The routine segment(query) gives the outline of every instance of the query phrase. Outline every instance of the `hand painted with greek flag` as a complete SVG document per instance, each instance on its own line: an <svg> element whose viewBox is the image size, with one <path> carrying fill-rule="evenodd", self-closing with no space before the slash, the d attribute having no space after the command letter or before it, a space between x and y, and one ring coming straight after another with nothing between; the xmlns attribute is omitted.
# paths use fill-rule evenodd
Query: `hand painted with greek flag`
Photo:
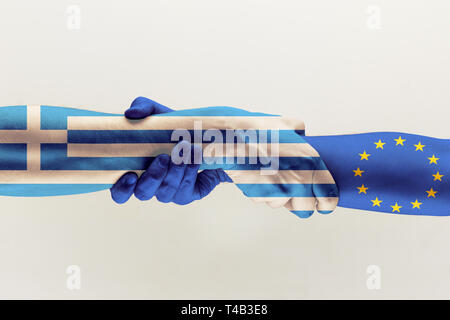
<svg viewBox="0 0 450 320"><path fill-rule="evenodd" d="M174 164L169 155L165 154L159 154L152 162L148 168L140 177L134 172L129 172L123 175L114 186L110 189L112 198L117 203L121 204L126 202L133 194L140 200L144 201L149 200L155 196L159 201L164 203L173 202L180 205L185 205L191 203L192 201L199 200L206 196L221 182L233 182L222 169L204 170L199 173L200 163L186 163ZM154 101L143 97L138 97L132 103L129 109L125 111L125 117L129 119L143 119L152 115L172 112L173 110ZM192 159L200 156L203 150L197 146L193 146L188 142L184 141L180 144L187 144L184 148L191 148Z"/></svg>
<svg viewBox="0 0 450 320"><path fill-rule="evenodd" d="M185 204L203 198L220 182L233 182L249 199L275 208L284 207L300 217L308 217L316 210L324 214L334 210L338 202L338 189L331 174L315 148L304 138L304 123L298 119L248 111L230 107L208 107L175 111L145 98L138 98L126 112L126 117L122 115L72 108L41 105L8 106L0 108L0 196L38 197L59 196L92 192L109 189L114 200L120 203L126 202L133 193L142 201L156 197L159 201Z"/></svg>
<svg viewBox="0 0 450 320"><path fill-rule="evenodd" d="M192 124L186 124L191 130L177 146L184 145L184 150L190 149L191 153L190 162L175 164L169 155L164 153L156 156L147 169L139 178L135 172L129 172L122 176L111 189L112 199L118 203L124 203L134 194L137 198L144 201L155 197L163 203L172 202L182 205L201 199L207 195L221 182L235 182L244 194L256 202L263 202L272 207L286 207L298 216L304 218L309 217L317 208L320 213L329 213L337 206L337 188L331 175L315 150L303 140L304 126L302 121L257 113L252 113L238 109L226 107L214 107L179 111L175 112L181 121L195 117L208 128L192 128ZM168 118L155 119L159 115L168 115L172 110L150 99L140 97L135 99L125 114L126 118L135 120L153 116L155 121L166 122ZM200 133L201 146L190 143L189 138L195 136L195 132ZM166 134L154 129L153 137ZM199 162L192 161L196 158L204 158ZM158 142L169 142L167 138ZM231 139L226 135L233 132ZM226 145L233 145L230 150Z"/></svg>

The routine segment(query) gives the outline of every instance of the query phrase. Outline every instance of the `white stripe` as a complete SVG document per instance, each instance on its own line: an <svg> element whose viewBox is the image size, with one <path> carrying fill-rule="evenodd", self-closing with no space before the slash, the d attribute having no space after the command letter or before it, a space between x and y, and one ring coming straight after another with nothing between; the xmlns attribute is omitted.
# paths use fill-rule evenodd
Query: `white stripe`
<svg viewBox="0 0 450 320"><path fill-rule="evenodd" d="M227 175L232 179L234 183L247 184L310 184L314 183L319 184L334 184L334 180L327 170L280 170L274 175L261 175L260 170L226 170Z"/></svg>
<svg viewBox="0 0 450 320"><path fill-rule="evenodd" d="M124 170L45 170L35 172L31 172L18 170L0 170L0 184L15 183L23 184L24 183L61 183L65 184L78 183L112 184L125 173L130 171ZM323 178L314 183L335 183L325 174L326 170L281 170L275 175L268 176L260 174L258 170L227 170L226 172L232 179L234 183L249 184L268 184L313 183L313 174L315 171L316 176L323 176ZM134 171L139 173L142 171Z"/></svg>
<svg viewBox="0 0 450 320"><path fill-rule="evenodd" d="M26 139L27 145L27 168L29 175L31 172L40 171L40 146L41 140ZM27 129L30 133L37 133L40 131L40 106L27 106ZM31 134L30 139L33 135Z"/></svg>
<svg viewBox="0 0 450 320"><path fill-rule="evenodd" d="M333 211L336 207L338 203L339 199L338 197L317 197L317 210L328 211Z"/></svg>
<svg viewBox="0 0 450 320"><path fill-rule="evenodd" d="M275 144L239 143L231 144L203 143L204 153L204 157L222 157L226 156L231 157L237 156L248 157L265 157L269 156L278 157L316 157L319 155L313 147L306 143L285 143ZM146 157L155 156L163 153L170 154L176 143L147 143L125 144L88 144L68 143L68 157Z"/></svg>
<svg viewBox="0 0 450 320"><path fill-rule="evenodd" d="M29 141L39 143L67 143L67 131L63 130L42 130L34 131L28 130L0 130L0 143L28 143Z"/></svg>
<svg viewBox="0 0 450 320"><path fill-rule="evenodd" d="M123 117L77 116L70 116L68 119L68 130L167 130L182 129L189 130L198 129L198 126L194 127L194 122L199 121L203 130L214 129L222 130L227 129L231 129L235 130L240 129L277 130L304 130L305 127L302 121L294 118L272 117L265 117L223 116L219 117L211 116L166 116L150 117L140 120L129 120Z"/></svg>
<svg viewBox="0 0 450 320"><path fill-rule="evenodd" d="M0 184L113 184L124 174L131 171L123 170L85 170L87 171L79 170L54 170L36 171L32 172L28 171L12 170L0 170ZM143 171L134 171L139 174Z"/></svg>

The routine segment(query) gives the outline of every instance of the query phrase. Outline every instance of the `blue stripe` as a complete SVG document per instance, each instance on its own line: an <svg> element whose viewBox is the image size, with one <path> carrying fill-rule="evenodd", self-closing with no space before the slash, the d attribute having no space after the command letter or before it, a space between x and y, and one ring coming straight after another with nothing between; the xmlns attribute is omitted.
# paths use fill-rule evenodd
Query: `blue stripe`
<svg viewBox="0 0 450 320"><path fill-rule="evenodd" d="M338 188L336 184L314 184L313 187L313 192L316 197L339 197L339 192Z"/></svg>
<svg viewBox="0 0 450 320"><path fill-rule="evenodd" d="M56 196L87 193L92 192L108 189L113 186L109 184L0 184L0 195L7 196L33 197Z"/></svg>
<svg viewBox="0 0 450 320"><path fill-rule="evenodd" d="M0 143L0 170L27 170L27 144L7 143Z"/></svg>
<svg viewBox="0 0 450 320"><path fill-rule="evenodd" d="M41 169L44 170L145 170L154 158L152 157L94 157L90 158L80 157L67 157L67 144L41 144ZM279 170L326 170L325 166L318 157L279 157ZM270 163L264 166L260 163L252 164L253 158L244 158L245 163L238 165L238 158L233 158L231 164L227 164L227 158L221 158L223 163L218 163L208 164L206 160L199 169L213 169L222 168L225 170L259 170L265 167L270 167ZM218 160L218 157L213 160Z"/></svg>
<svg viewBox="0 0 450 320"><path fill-rule="evenodd" d="M279 166L278 170L327 170L323 162L319 161L321 158L307 157L279 157ZM202 164L200 169L213 169L234 170L260 170L263 168L270 168L270 163L267 165L261 165L258 161L255 165L250 163L253 158L247 157L249 158L242 159L246 161L244 164L238 164L238 160L243 158L230 158L235 164L227 164L226 161L229 158L223 158L221 159L223 163L211 164ZM215 161L220 158L214 158Z"/></svg>
<svg viewBox="0 0 450 320"><path fill-rule="evenodd" d="M106 144L111 143L167 143L172 141L170 139L172 130L68 130L68 143L102 143Z"/></svg>
<svg viewBox="0 0 450 320"><path fill-rule="evenodd" d="M294 211L290 211L294 214L300 218L309 218L314 212L315 211L307 210L298 210ZM318 210L319 213L324 214L328 214L333 212L333 210Z"/></svg>
<svg viewBox="0 0 450 320"><path fill-rule="evenodd" d="M315 212L313 211L302 211L296 210L298 211L290 211L294 214L300 218L308 218Z"/></svg>
<svg viewBox="0 0 450 320"><path fill-rule="evenodd" d="M27 106L23 105L21 106L16 106L0 107L0 130L27 130Z"/></svg>
<svg viewBox="0 0 450 320"><path fill-rule="evenodd" d="M101 143L105 144L110 143L165 143L178 142L170 140L173 130L68 130L68 143ZM306 143L298 134L291 130L278 130L279 136L278 141L282 143ZM256 130L256 141L254 141L247 136L243 136L239 142L244 142L244 138L246 143L260 143L260 131ZM262 130L267 134L267 143L272 143L271 131ZM194 130L188 130L191 137L191 141L194 141ZM224 138L226 137L226 130L219 130ZM234 142L238 142L236 137L234 137ZM207 130L202 130L202 138L205 131ZM233 141L228 141L226 142L230 143ZM206 143L211 141L205 141Z"/></svg>
<svg viewBox="0 0 450 320"><path fill-rule="evenodd" d="M251 197L315 197L324 197L328 196L326 193L320 194L313 193L313 184L236 184L243 192L246 196ZM333 185L328 185L328 188L332 188ZM326 190L327 188L324 188L320 190Z"/></svg>
<svg viewBox="0 0 450 320"><path fill-rule="evenodd" d="M84 110L63 107L45 106L41 106L41 130L67 130L67 117L72 116L119 116L123 117L123 115Z"/></svg>
<svg viewBox="0 0 450 320"><path fill-rule="evenodd" d="M98 157L94 158L74 157L67 157L67 144L41 144L41 170L142 170L146 169L153 159L149 157Z"/></svg>

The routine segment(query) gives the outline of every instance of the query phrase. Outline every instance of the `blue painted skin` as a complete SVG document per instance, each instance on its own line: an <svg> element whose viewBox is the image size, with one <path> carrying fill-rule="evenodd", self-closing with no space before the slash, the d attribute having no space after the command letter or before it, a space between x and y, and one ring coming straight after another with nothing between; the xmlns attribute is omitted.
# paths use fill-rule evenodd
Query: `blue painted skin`
<svg viewBox="0 0 450 320"><path fill-rule="evenodd" d="M306 137L304 131L295 132L283 129L280 134L284 142L308 142L321 155L320 160L303 156L303 161L289 157L280 157L280 170L306 170L329 169L338 185L320 184L309 185L303 184L263 185L236 184L246 196L336 196L340 193L339 206L373 211L393 213L393 204L400 204L400 214L411 214L445 216L450 215L450 186L448 178L450 155L449 140L395 132L375 132L362 134ZM128 170L141 170L148 166L148 170L139 178L135 173L126 173L112 188L111 195L116 202L124 204L134 193L139 200L148 200L154 197L165 203L172 202L183 205L205 197L221 182L232 182L223 170L236 169L234 164L230 166L222 164L184 165L176 166L172 164L168 155L161 155L157 157L113 158L106 157L96 158L68 157L66 143L41 143L41 170ZM29 197L63 195L98 191L110 188L112 184L0 184L0 196L24 196ZM106 135L78 130L68 130L69 143L99 143L97 139L114 142L129 143L141 139L146 143L151 136L157 143L166 141L168 133L158 129L159 135L146 135L146 131L136 132L109 131ZM41 130L67 130L67 116L123 116L61 107L41 106ZM1 143L0 148L0 170L27 170L27 143ZM169 112L166 116L179 115L184 113L191 114L193 110L171 112L172 110L146 98L137 98L125 113L126 118L139 119ZM27 106L22 106L0 107L0 130L23 130L27 128ZM211 107L203 110L213 114L217 111L249 115L247 111L226 107ZM361 162L359 154L363 149L372 155L371 161ZM300 217L309 217L313 211L290 211ZM400 135L408 141L401 147L394 143ZM241 170L258 170L258 166L239 165ZM352 173L360 165L365 175L358 177ZM368 186L369 191L362 193L357 191L362 183ZM423 142L426 151L413 148L417 142ZM425 191L433 187L438 196L426 195ZM382 199L382 205L376 207L372 202L375 197ZM383 148L374 147L378 139L385 141ZM439 162L433 164L428 160L435 153ZM412 207L414 198L422 204L422 208ZM443 174L443 180L435 178L437 170ZM202 150L193 148L194 155ZM249 113L254 116L265 114ZM198 169L207 169L199 173ZM330 211L318 211L325 214Z"/></svg>
<svg viewBox="0 0 450 320"><path fill-rule="evenodd" d="M199 172L200 164L185 164L175 165L167 154L161 154L156 157L149 166L147 170L139 177L133 172L129 172L123 175L110 190L112 198L116 203L121 204L127 202L133 194L138 199L142 201L151 200L154 196L159 201L165 203L172 202L181 205L185 205L205 197L219 184L223 182L232 182L228 175L221 169L203 170ZM172 112L173 110L154 101L143 97L138 97L132 103L129 109L125 111L125 117L129 119L142 119L152 115ZM191 153L193 157L197 154L202 152L201 147L191 146ZM186 140L179 143L189 143Z"/></svg>

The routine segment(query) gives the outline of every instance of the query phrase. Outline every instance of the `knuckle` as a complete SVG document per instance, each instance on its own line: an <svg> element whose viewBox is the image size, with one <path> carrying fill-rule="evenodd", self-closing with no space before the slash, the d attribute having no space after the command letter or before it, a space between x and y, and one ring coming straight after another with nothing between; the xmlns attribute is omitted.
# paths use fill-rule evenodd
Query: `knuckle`
<svg viewBox="0 0 450 320"><path fill-rule="evenodd" d="M146 189L140 186L137 186L134 192L135 197L138 199L142 201L149 200L152 196Z"/></svg>
<svg viewBox="0 0 450 320"><path fill-rule="evenodd" d="M167 203L171 201L172 197L166 193L158 193L156 196L157 200L164 203Z"/></svg>

